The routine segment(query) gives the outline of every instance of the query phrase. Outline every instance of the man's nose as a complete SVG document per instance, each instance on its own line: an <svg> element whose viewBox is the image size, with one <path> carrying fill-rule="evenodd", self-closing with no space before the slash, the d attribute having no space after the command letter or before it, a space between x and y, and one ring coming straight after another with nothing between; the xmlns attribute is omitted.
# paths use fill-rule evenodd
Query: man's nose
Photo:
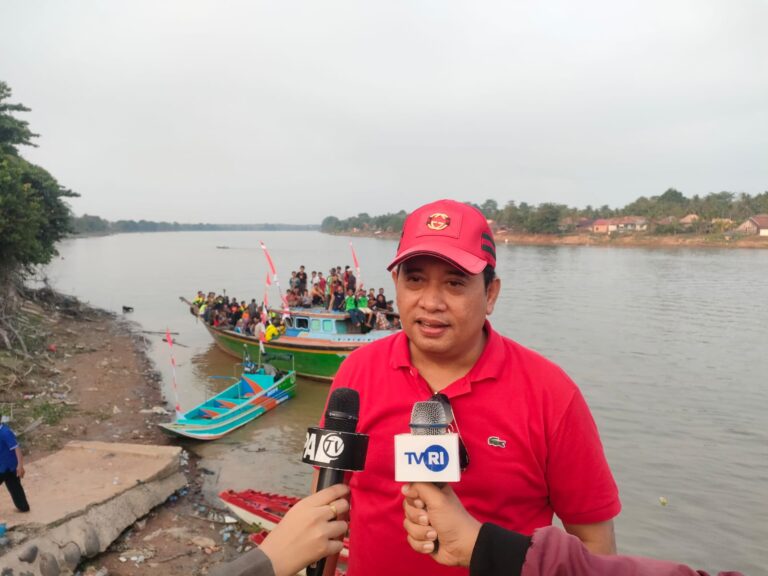
<svg viewBox="0 0 768 576"><path fill-rule="evenodd" d="M427 282L425 287L422 289L420 297L420 305L426 310L438 310L444 308L445 304L444 296L442 288L438 282Z"/></svg>

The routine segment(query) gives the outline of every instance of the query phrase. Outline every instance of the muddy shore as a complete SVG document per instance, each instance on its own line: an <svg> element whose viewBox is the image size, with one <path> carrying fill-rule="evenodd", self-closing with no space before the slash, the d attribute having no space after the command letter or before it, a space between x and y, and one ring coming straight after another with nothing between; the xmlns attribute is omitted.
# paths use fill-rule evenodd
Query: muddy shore
<svg viewBox="0 0 768 576"><path fill-rule="evenodd" d="M0 353L0 409L4 413L13 412L12 428L16 431L27 463L53 453L70 440L91 440L166 445L176 442L161 432L156 422L171 419L161 388L159 375L147 354L147 337L141 333L140 328L115 315L85 306L73 299L44 290L23 303L20 323L24 328L29 356ZM248 546L247 536L238 525L225 524L220 504L204 501L201 490L202 478L208 471L199 466L195 454L187 452L184 465L188 486L128 529L104 554L83 563L78 569L85 574L134 576L140 574L205 574L212 565L235 557ZM4 508L12 505L4 488L0 488L0 518ZM35 493L27 493L30 506L35 507Z"/></svg>

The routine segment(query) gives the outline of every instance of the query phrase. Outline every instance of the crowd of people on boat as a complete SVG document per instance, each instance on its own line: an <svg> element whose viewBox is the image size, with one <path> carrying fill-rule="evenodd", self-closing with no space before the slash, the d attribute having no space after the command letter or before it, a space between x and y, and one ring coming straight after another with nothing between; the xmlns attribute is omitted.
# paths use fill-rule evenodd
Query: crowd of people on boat
<svg viewBox="0 0 768 576"><path fill-rule="evenodd" d="M357 279L350 267L346 266L343 273L341 267L332 267L326 277L322 272L313 271L308 276L303 265L296 271L292 271L284 297L284 304L291 308L320 308L330 311L348 314L352 325L364 332L376 329L382 330L399 328L399 319L393 308L393 302L387 299L383 288L366 290L361 286L357 287ZM283 315L274 309L264 310L264 303L258 304L254 298L249 303L232 296L210 292L206 295L203 291L199 291L191 303L197 308L197 315L210 325L270 341L286 331Z"/></svg>

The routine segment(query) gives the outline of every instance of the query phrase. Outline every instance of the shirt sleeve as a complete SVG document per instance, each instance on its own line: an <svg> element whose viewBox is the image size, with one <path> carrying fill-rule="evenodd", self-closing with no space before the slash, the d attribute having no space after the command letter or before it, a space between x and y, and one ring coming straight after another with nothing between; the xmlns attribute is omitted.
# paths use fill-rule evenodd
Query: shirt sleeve
<svg viewBox="0 0 768 576"><path fill-rule="evenodd" d="M695 570L683 564L648 558L615 555L611 556L591 554L579 539L562 531L558 528L549 526L536 531L533 536L532 544L526 556L521 576L551 576L565 574L572 576L611 576L616 575L639 576L707 576L706 572ZM719 576L740 576L739 572L721 572Z"/></svg>
<svg viewBox="0 0 768 576"><path fill-rule="evenodd" d="M12 430L6 426L3 426L2 432L0 434L0 443L7 445L10 451L14 451L18 446L18 442L16 437Z"/></svg>
<svg viewBox="0 0 768 576"><path fill-rule="evenodd" d="M236 560L224 564L220 564L216 566L209 572L209 576L275 576L274 570L271 561L263 552L260 548L256 548L238 557Z"/></svg>
<svg viewBox="0 0 768 576"><path fill-rule="evenodd" d="M620 512L621 508L617 487L606 459L596 424L580 391L576 389L571 400L551 437L547 465L547 475L550 501L556 514L565 524L590 524L610 520Z"/></svg>

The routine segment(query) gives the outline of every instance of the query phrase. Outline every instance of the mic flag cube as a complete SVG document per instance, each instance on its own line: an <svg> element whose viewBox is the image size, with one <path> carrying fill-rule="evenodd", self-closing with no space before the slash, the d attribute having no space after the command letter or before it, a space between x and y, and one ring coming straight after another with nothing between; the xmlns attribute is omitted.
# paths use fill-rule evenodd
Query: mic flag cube
<svg viewBox="0 0 768 576"><path fill-rule="evenodd" d="M423 435L401 434L395 436L395 481L400 482L458 482L460 478L460 470L458 440L457 434Z"/></svg>
<svg viewBox="0 0 768 576"><path fill-rule="evenodd" d="M320 468L349 471L360 471L364 469L369 439L368 435L313 427L308 429L301 461Z"/></svg>

